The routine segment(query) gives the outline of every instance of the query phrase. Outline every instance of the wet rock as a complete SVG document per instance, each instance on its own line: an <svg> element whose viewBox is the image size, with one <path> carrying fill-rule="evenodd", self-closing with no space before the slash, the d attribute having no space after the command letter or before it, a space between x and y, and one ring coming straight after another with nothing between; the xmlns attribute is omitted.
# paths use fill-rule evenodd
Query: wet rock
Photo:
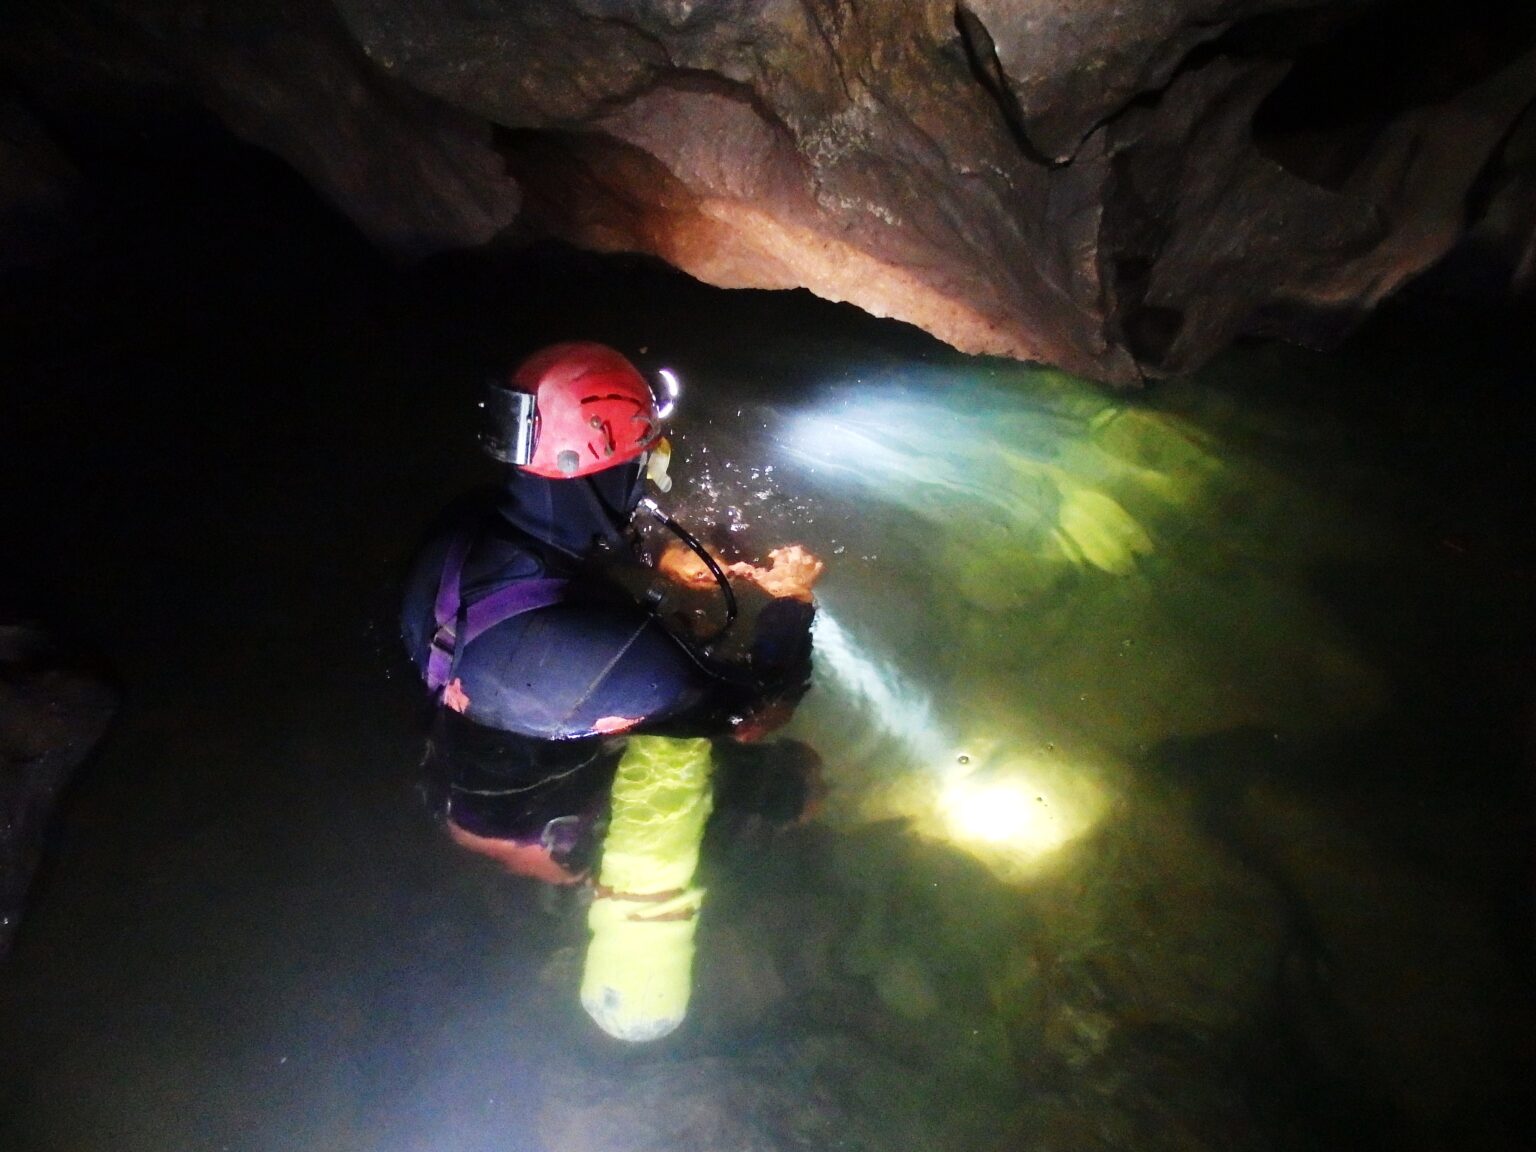
<svg viewBox="0 0 1536 1152"><path fill-rule="evenodd" d="M85 229L87 199L81 174L34 115L15 101L0 101L0 274L45 264L59 253L69 249Z"/></svg>
<svg viewBox="0 0 1536 1152"><path fill-rule="evenodd" d="M548 1076L538 1123L543 1146L579 1149L849 1148L1238 1149L1272 1147L1275 1128L1254 1102L1265 1071L1254 1037L1271 1020L1286 918L1278 891L1200 830L1191 805L1156 796L1085 845L1075 862L1023 885L1009 885L953 847L923 841L897 821L842 832L814 828L779 840L717 875L711 883L689 1025L665 1046L578 1054Z"/></svg>
<svg viewBox="0 0 1536 1152"><path fill-rule="evenodd" d="M1105 232L1112 237L1116 274L1111 288L1121 337L1143 367L1159 375L1187 371L1244 331L1267 331L1316 344L1328 344L1388 295L1451 251L1465 233L1467 196L1486 167L1497 158L1504 136L1536 96L1536 57L1533 50L1438 104L1410 108L1381 127L1344 173L1321 173L1299 162L1282 163L1255 138L1254 125L1279 92L1289 69L1284 63L1218 58L1178 75L1155 105L1131 109L1103 129L1119 192L1107 202ZM1223 156L1219 170L1204 168L1204 157Z"/></svg>
<svg viewBox="0 0 1536 1152"><path fill-rule="evenodd" d="M518 235L554 234L598 250L652 252L713 285L798 288L918 325L962 350L1046 361L1122 385L1195 368L1239 334L1256 332L1322 345L1337 339L1385 296L1442 258L1473 224L1505 281L1529 279L1531 161L1509 132L1536 96L1536 15L1439 4L1426 15L1358 0L1134 0L1107 12L1043 0L857 5L847 0L741 0L705 5L679 0L550 1L512 5L416 0L335 0L334 9L274 0L237 6L186 0L89 4L75 0L18 22L0 57L39 104L80 108L82 90L152 103L175 91L289 162L381 244L410 253L482 243L515 222Z"/></svg>
<svg viewBox="0 0 1536 1152"><path fill-rule="evenodd" d="M1264 1148L1274 1129L1253 1103L1263 1074L1261 1031L1275 1012L1275 982L1287 934L1287 913L1279 890L1203 831L1192 804L1172 794L1141 796L1136 807L1072 850L1070 859L1022 884L1005 884L952 848L901 837L895 826L869 828L849 837L837 874L848 887L841 944L844 1026L976 1108L970 1119L949 1113L936 1133L938 1147L1142 1148Z"/></svg>
<svg viewBox="0 0 1536 1152"><path fill-rule="evenodd" d="M695 960L694 1012L703 1016L704 1026L714 1032L749 1031L769 1021L785 1006L789 992L774 955L742 927L730 923L710 925L706 919L706 927L700 930L700 945Z"/></svg>
<svg viewBox="0 0 1536 1152"><path fill-rule="evenodd" d="M1164 88L1193 48L1215 39L1238 21L1285 5L1261 0L1191 0L1170 4L1121 4L1111 12L1070 5L1022 4L999 0L968 0L957 7L957 20L979 69L1022 139L1020 145L1050 163L1068 163L1100 124L1125 108L1139 94Z"/></svg>
<svg viewBox="0 0 1536 1152"><path fill-rule="evenodd" d="M877 1152L892 1148L971 1148L996 1145L956 1133L957 1120L1000 1134L1007 1122L1000 1114L982 1113L974 1083L969 1092L928 1068L915 1075L913 1066L850 1032L828 1032L744 1048L726 1054L647 1056L611 1069L586 1065L552 1071L537 1123L541 1146L581 1152L713 1152L720 1149L767 1152L806 1148Z"/></svg>
<svg viewBox="0 0 1536 1152"><path fill-rule="evenodd" d="M1528 985L1501 941L1485 894L1425 868L1363 831L1345 810L1307 803L1270 784L1255 784L1245 797L1241 828L1253 852L1266 861L1304 909L1305 932L1285 959L1282 987L1298 1045L1336 1087L1341 1110L1367 1113L1377 1136L1399 1147L1489 1149L1520 1146L1516 1134L1528 1120L1528 1088L1536 1057L1531 1041L1536 1015Z"/></svg>
<svg viewBox="0 0 1536 1152"><path fill-rule="evenodd" d="M1497 305L1506 301L1511 286L1528 302L1536 293L1536 106L1529 106L1509 133L1501 149L1468 194L1468 215L1473 221L1464 240L1427 277L1429 289L1448 295Z"/></svg>
<svg viewBox="0 0 1536 1152"><path fill-rule="evenodd" d="M1250 1069L1235 1059L1229 1046L1204 1035L1174 1029L1139 1027L1118 1034L1099 1054L1062 1076L1034 1075L1027 1081L1032 1106L1019 1114L1019 1139L1012 1145L1050 1152L1093 1152L1120 1149L1177 1152L1249 1152L1288 1146L1276 1140L1274 1129L1251 1103L1255 1090Z"/></svg>
<svg viewBox="0 0 1536 1152"><path fill-rule="evenodd" d="M897 952L885 959L875 977L875 989L882 1003L892 1011L910 1020L919 1021L931 1018L942 1009L932 978L925 965L916 957L902 952Z"/></svg>
<svg viewBox="0 0 1536 1152"><path fill-rule="evenodd" d="M42 856L45 832L52 812L71 775L102 735L116 706L115 694L96 678L65 659L46 634L32 626L0 623L0 956L8 950L19 925L28 888Z"/></svg>
<svg viewBox="0 0 1536 1152"><path fill-rule="evenodd" d="M1274 1123L1257 1104L1266 1076L1264 1028L1275 1015L1275 982L1288 934L1287 908L1278 889L1204 831L1194 806L1176 792L1148 787L1134 804L1077 847L1062 869L1037 879L1019 897L1031 913L1021 931L991 958L986 977L989 997L1033 1106L1019 1115L1021 1146L1057 1149L1126 1148L1238 1149L1273 1147Z"/></svg>
<svg viewBox="0 0 1536 1152"><path fill-rule="evenodd" d="M352 219L370 239L393 252L414 255L486 242L516 218L521 196L491 144L491 125L397 82L370 64L327 6L268 0L239 5L163 0L152 3L60 5L52 11L11 18L14 26L0 47L0 73L10 72L34 102L73 127L86 144L105 142L115 151L129 150L144 132L187 117L195 107L210 112L235 134L280 156Z"/></svg>

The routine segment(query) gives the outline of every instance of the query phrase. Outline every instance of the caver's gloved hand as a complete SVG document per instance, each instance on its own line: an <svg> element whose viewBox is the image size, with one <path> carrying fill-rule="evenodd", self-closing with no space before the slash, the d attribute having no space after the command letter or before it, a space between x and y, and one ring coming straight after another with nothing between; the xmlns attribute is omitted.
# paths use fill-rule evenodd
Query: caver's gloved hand
<svg viewBox="0 0 1536 1152"><path fill-rule="evenodd" d="M757 586L769 597L795 599L811 604L813 587L824 573L825 565L801 545L790 545L772 550L769 554L770 565L765 568L742 562L725 565L725 570L729 575ZM681 585L693 587L712 586L715 577L701 557L685 546L678 544L668 548L657 563L658 571Z"/></svg>
<svg viewBox="0 0 1536 1152"><path fill-rule="evenodd" d="M715 556L716 565L729 580L739 612L735 621L723 630L717 578L702 558L684 545L669 546L656 564L664 589L656 598L659 616L725 680L744 686L730 718L737 739L755 739L786 721L809 682L812 623L815 611L812 590L826 566L800 544L771 550L767 567L744 562L726 563Z"/></svg>

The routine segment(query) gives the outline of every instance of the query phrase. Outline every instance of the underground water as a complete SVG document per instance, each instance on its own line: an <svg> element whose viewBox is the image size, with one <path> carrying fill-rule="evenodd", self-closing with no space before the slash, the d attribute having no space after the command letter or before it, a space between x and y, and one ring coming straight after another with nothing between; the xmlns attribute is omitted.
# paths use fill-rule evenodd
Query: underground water
<svg viewBox="0 0 1536 1152"><path fill-rule="evenodd" d="M962 357L911 330L801 295L716 292L648 263L543 250L386 265L285 175L248 153L209 158L199 184L141 173L126 223L50 273L8 286L0 450L3 590L95 653L123 694L117 721L68 794L22 934L0 968L0 1146L22 1152L195 1149L973 1149L1526 1148L1532 1060L1531 775L1533 368L1503 332L1400 306L1332 355L1264 345L1238 348L1197 377L1118 394L1037 366ZM706 837L694 997L686 1026L656 1045L625 1047L596 1033L576 997L585 927L582 894L538 888L455 850L420 803L418 769L430 706L400 652L395 616L405 564L436 512L493 467L474 450L472 408L483 376L547 342L571 337L665 358L684 380L668 508L732 559L796 540L825 558L814 685L785 733L820 754L825 796L798 826L719 820Z"/></svg>

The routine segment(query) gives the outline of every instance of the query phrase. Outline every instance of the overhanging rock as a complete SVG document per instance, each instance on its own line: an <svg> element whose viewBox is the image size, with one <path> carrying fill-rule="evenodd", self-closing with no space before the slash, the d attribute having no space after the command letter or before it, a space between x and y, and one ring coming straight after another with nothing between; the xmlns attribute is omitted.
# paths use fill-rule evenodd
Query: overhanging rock
<svg viewBox="0 0 1536 1152"><path fill-rule="evenodd" d="M553 234L599 250L651 252L708 282L726 287L800 287L920 326L962 350L1045 361L1117 385L1193 369L1245 332L1326 344L1405 281L1443 257L1470 228L1508 248L1508 274L1529 276L1533 153L1513 129L1536 97L1536 14L1475 5L1403 6L1363 0L1129 0L1109 6L1030 0L857 4L847 0L334 0L334 8L272 0L95 4L68 0L19 25L0 55L39 105L77 102L68 74L181 86L240 135L284 157L381 244L409 254L484 243L495 236Z"/></svg>

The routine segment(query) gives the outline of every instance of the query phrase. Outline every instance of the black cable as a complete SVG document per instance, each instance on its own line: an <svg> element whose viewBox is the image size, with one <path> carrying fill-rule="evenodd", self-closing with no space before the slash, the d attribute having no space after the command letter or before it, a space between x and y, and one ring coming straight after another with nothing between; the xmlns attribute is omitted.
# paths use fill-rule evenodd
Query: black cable
<svg viewBox="0 0 1536 1152"><path fill-rule="evenodd" d="M726 605L726 619L724 624L703 642L707 644L719 639L734 623L738 614L738 605L727 576L715 559L696 538L662 510L654 501L647 497L639 502L638 507L646 511L684 542L707 566L720 588Z"/></svg>

